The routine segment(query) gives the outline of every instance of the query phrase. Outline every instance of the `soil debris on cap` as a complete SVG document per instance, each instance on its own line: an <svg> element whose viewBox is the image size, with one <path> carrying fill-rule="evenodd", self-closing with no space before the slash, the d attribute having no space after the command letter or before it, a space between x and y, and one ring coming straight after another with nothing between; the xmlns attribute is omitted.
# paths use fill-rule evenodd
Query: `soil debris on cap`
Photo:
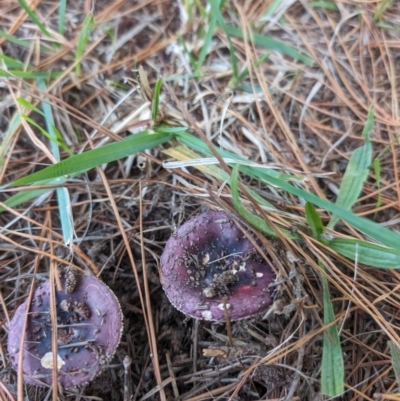
<svg viewBox="0 0 400 401"><path fill-rule="evenodd" d="M208 211L197 216L183 224L167 242L161 258L161 276L164 290L171 303L180 311L195 318L216 321L225 319L225 308L228 309L231 320L243 319L264 312L272 304L273 296L270 286L275 280L275 276L270 265L260 255L253 244L238 226L222 211Z"/></svg>
<svg viewBox="0 0 400 401"><path fill-rule="evenodd" d="M101 372L102 366L110 361L120 340L122 329L122 315L118 300L112 291L102 282L94 277L74 273L74 284L72 293L68 289L68 278L72 277L67 273L61 280L63 291L56 291L57 336L58 350L57 360L58 374L58 383L65 388L69 388L89 382ZM24 342L23 369L24 380L28 383L40 386L50 386L52 382L53 357L51 344L52 334L50 316L50 281L46 281L36 289L29 309ZM8 342L8 353L13 366L18 371L18 365L23 324L27 314L27 300L17 308L10 324Z"/></svg>

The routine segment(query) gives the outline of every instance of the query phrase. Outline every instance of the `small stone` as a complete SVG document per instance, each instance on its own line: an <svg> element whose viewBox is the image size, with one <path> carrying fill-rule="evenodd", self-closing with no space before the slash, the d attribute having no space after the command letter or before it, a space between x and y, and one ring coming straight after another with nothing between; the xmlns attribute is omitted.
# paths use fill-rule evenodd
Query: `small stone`
<svg viewBox="0 0 400 401"><path fill-rule="evenodd" d="M41 359L41 365L46 369L53 369L53 353L51 352L47 352ZM57 356L57 369L60 370L65 363L62 358L58 355Z"/></svg>

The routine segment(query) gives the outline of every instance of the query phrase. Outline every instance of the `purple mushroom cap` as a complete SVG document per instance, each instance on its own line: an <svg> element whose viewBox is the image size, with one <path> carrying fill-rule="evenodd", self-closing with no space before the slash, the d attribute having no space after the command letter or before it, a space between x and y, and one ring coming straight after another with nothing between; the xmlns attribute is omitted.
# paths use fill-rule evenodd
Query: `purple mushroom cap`
<svg viewBox="0 0 400 401"><path fill-rule="evenodd" d="M118 300L112 291L102 282L96 278L74 273L75 281L71 287L71 274L61 279L63 291L56 291L56 297L58 357L58 383L65 388L70 388L88 382L101 372L102 366L110 361L120 340L122 328L122 315ZM50 386L52 382L52 348L51 344L52 334L50 315L50 282L46 281L35 290L27 319L27 325L24 342L23 368L24 380L28 383L40 386ZM18 365L23 324L26 317L27 300L18 307L10 324L8 340L8 350L13 367L17 370Z"/></svg>
<svg viewBox="0 0 400 401"><path fill-rule="evenodd" d="M209 211L196 216L179 227L167 242L161 258L161 278L164 290L171 303L180 311L193 317L206 320L216 321L225 320L225 309L233 321L252 316L266 311L273 301L273 291L270 286L276 278L270 266L257 251L253 244L238 226L229 217L224 211Z"/></svg>

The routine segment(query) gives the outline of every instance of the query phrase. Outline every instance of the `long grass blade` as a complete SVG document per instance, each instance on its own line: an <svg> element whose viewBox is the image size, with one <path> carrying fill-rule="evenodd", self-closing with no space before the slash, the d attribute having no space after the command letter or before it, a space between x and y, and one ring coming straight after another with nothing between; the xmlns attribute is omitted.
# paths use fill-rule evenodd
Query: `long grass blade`
<svg viewBox="0 0 400 401"><path fill-rule="evenodd" d="M390 248L397 249L400 243L400 235L394 231L388 229L372 221L357 215L335 204L297 187L291 184L281 177L279 173L273 170L267 170L255 167L243 166L239 166L241 171L258 180L267 184L280 188L285 191L332 213L335 214L361 232L378 242ZM191 147L211 155L212 153L202 141L183 131L177 131L175 133L179 140ZM223 157L243 159L227 151L218 150L219 154Z"/></svg>
<svg viewBox="0 0 400 401"><path fill-rule="evenodd" d="M278 40L268 37L262 35L257 33L252 33L251 37L255 45L275 51L293 58L294 59L300 61L309 66L311 66L314 64L313 60L309 57L290 46ZM229 25L225 25L225 30L227 34L237 37L241 39L245 39L245 35L243 33L239 28ZM250 41L250 38L246 37L246 40Z"/></svg>
<svg viewBox="0 0 400 401"><path fill-rule="evenodd" d="M65 188L57 188L56 193L57 191L58 208L63 236L64 242L66 245L70 244L73 240L74 229L72 209L71 203L68 190ZM63 149L68 151L69 154L73 154L71 150L68 147L60 133L55 127L53 115L50 105L45 98L42 102L42 107L48 133L50 137L52 153L56 160L60 162L60 153L58 144L60 144ZM45 82L42 80L38 80L37 82L39 89L44 93L48 92Z"/></svg>
<svg viewBox="0 0 400 401"><path fill-rule="evenodd" d="M392 359L392 364L396 379L398 386L400 385L400 350L398 346L391 341L388 341L390 352Z"/></svg>
<svg viewBox="0 0 400 401"><path fill-rule="evenodd" d="M354 261L356 260L364 265L378 268L393 269L400 269L400 250L385 247L372 243L356 239L345 239L337 238L326 243L326 245L340 254Z"/></svg>
<svg viewBox="0 0 400 401"><path fill-rule="evenodd" d="M396 25L384 22L385 21L379 21L381 22L376 22L376 26L383 29L392 30L399 32L400 30L400 28Z"/></svg>
<svg viewBox="0 0 400 401"><path fill-rule="evenodd" d="M279 6L282 2L281 0L273 0L269 6L267 10L261 18L262 21L266 20L272 17L272 16L278 8Z"/></svg>
<svg viewBox="0 0 400 401"><path fill-rule="evenodd" d="M361 193L364 183L368 176L370 167L372 160L372 145L370 139L370 135L373 129L374 123L374 114L372 107L369 111L367 120L362 133L366 143L354 151L351 156L342 180L336 202L337 205L347 210L351 209ZM339 220L339 216L333 215L327 227L332 229Z"/></svg>
<svg viewBox="0 0 400 401"><path fill-rule="evenodd" d="M399 234L365 218L360 217L350 211L345 209L304 190L296 187L285 181L271 176L265 171L258 171L258 178L268 184L276 186L313 204L328 211L337 215L358 230L376 241L396 250L400 241L400 236ZM255 168L246 167L249 169L255 170Z"/></svg>
<svg viewBox="0 0 400 401"><path fill-rule="evenodd" d="M322 221L318 213L314 207L310 202L307 202L305 206L305 210L306 220L308 224L311 229L313 236L315 239L320 240L321 237L324 229Z"/></svg>
<svg viewBox="0 0 400 401"><path fill-rule="evenodd" d="M153 124L156 124L157 120L159 105L160 96L162 84L162 80L160 77L156 82L154 92L152 103L152 120Z"/></svg>
<svg viewBox="0 0 400 401"><path fill-rule="evenodd" d="M19 104L27 109L34 111L39 114L43 116L44 116L44 114L41 110L25 99L21 97L17 97L16 100Z"/></svg>
<svg viewBox="0 0 400 401"><path fill-rule="evenodd" d="M50 140L50 141L58 146L62 147L66 152L70 154L72 153L71 151L62 139L58 138L54 135L54 136L50 134L43 128L37 123L27 115L21 115L22 118L33 126L40 130L40 132Z"/></svg>
<svg viewBox="0 0 400 401"><path fill-rule="evenodd" d="M380 159L376 157L373 161L373 165L376 182L377 189L380 190L381 185L381 166ZM378 197L376 203L376 209L377 209L381 206L382 202L382 195L381 191L378 192ZM374 216L376 220L377 215L377 212L376 211Z"/></svg>
<svg viewBox="0 0 400 401"><path fill-rule="evenodd" d="M330 1L315 1L309 3L309 6L313 8L320 8L325 9L331 11L335 11L335 12L339 11L339 9L337 5L334 2Z"/></svg>
<svg viewBox="0 0 400 401"><path fill-rule="evenodd" d="M59 76L63 73L60 71L27 71L11 69L6 71L7 70L0 69L0 78L11 78L13 77L27 79L34 79L43 78L45 79L54 78Z"/></svg>
<svg viewBox="0 0 400 401"><path fill-rule="evenodd" d="M108 144L96 149L90 150L81 154L75 155L27 176L19 179L10 184L12 187L30 184L40 181L86 171L90 169L128 156L164 143L171 139L171 135L160 133L153 133L148 131L144 131L138 134L129 136L124 140L120 142Z"/></svg>
<svg viewBox="0 0 400 401"><path fill-rule="evenodd" d="M221 29L225 31L229 49L230 56L232 67L232 73L234 81L238 81L238 72L236 52L232 41L230 35L226 32L225 28L226 24L220 10L220 2L211 1L210 3L211 7L211 11L216 18L218 25Z"/></svg>
<svg viewBox="0 0 400 401"><path fill-rule="evenodd" d="M249 73L249 69L246 67L235 79L235 74L229 87L236 88L239 84L240 82L246 78ZM268 52L257 59L254 64L254 68L258 67L260 65L266 60L267 60L271 53L272 52ZM253 91L248 91L251 92Z"/></svg>
<svg viewBox="0 0 400 401"><path fill-rule="evenodd" d="M91 33L94 27L94 18L92 13L88 13L85 18L80 32L76 52L76 59L77 63L76 68L76 72L79 76L81 72L81 65L80 63Z"/></svg>
<svg viewBox="0 0 400 401"><path fill-rule="evenodd" d="M324 324L329 326L324 333L323 338L323 348L321 372L321 389L323 394L333 397L339 396L344 390L344 363L338 330L336 324L332 324L335 320L335 316L333 306L330 299L329 284L326 276L322 273L323 295ZM320 263L321 269L325 270L324 266Z"/></svg>
<svg viewBox="0 0 400 401"><path fill-rule="evenodd" d="M185 145L181 145L163 150L163 153L175 158L176 159L183 162L185 161L200 160L200 156ZM207 165L203 163L192 165L197 169L216 178L222 182L228 181L230 177L227 173L220 168L214 165ZM268 208L272 209L276 209L273 205L268 202L255 192L249 188L250 187L245 186L246 189L253 198L261 205ZM168 168L166 163L164 163L164 167Z"/></svg>
<svg viewBox="0 0 400 401"><path fill-rule="evenodd" d="M64 35L65 31L65 26L66 10L67 0L60 0L58 26L58 30L61 35Z"/></svg>
<svg viewBox="0 0 400 401"><path fill-rule="evenodd" d="M382 19L383 15L387 10L394 2L394 0L383 0L379 2L379 5L376 10L374 16L374 20L378 22L379 21Z"/></svg>
<svg viewBox="0 0 400 401"><path fill-rule="evenodd" d="M0 38L3 38L10 42L26 48L31 48L31 42L29 41L23 40L11 35L6 32L2 30L0 30Z"/></svg>
<svg viewBox="0 0 400 401"><path fill-rule="evenodd" d="M381 160L384 155L388 152L393 145L397 143L397 142L400 137L400 135L396 135L394 139L382 149L373 161L372 166L374 169L376 184L378 191L381 187ZM382 200L382 194L380 190L378 193L378 197L375 208L377 209L381 206ZM374 215L374 216L376 220L377 215L376 211Z"/></svg>
<svg viewBox="0 0 400 401"><path fill-rule="evenodd" d="M323 302L324 324L329 326L324 333L323 342L323 351L321 371L321 383L322 393L331 396L338 396L344 391L344 365L337 324L331 324L335 321L335 317L332 303L330 297L329 284L325 274L321 274L321 278L323 286ZM314 207L311 203L307 202L305 209L306 219L312 230L314 238L319 240L323 232L323 224L321 219ZM319 261L320 268L325 271L323 264Z"/></svg>
<svg viewBox="0 0 400 401"><path fill-rule="evenodd" d="M36 199L47 193L50 194L54 189L53 187L48 189L32 189L20 191L14 195L9 198L3 203L9 207L16 207L20 205L33 199ZM60 177L56 179L42 181L40 184L43 185L59 186L64 184L68 180L64 177ZM0 213L6 210L2 207L0 207Z"/></svg>
<svg viewBox="0 0 400 401"><path fill-rule="evenodd" d="M203 152L207 154L212 155L212 153L205 143L201 140L188 133L184 130L180 129L179 131L178 128L175 132L179 140L193 149ZM302 177L278 172L272 168L268 168L269 174L277 178L288 181L301 181L304 179ZM233 153L221 149L217 149L218 153L224 158L236 160L239 161L248 162L248 160ZM252 176L253 171L242 165L241 170L247 174ZM256 174L253 178L257 178Z"/></svg>
<svg viewBox="0 0 400 401"><path fill-rule="evenodd" d="M260 217L253 214L246 209L242 204L239 198L238 181L239 166L237 163L233 168L230 182L231 188L232 200L236 209L239 213L245 220L248 223L262 233L268 236L275 238L279 238L279 236L275 230L265 220ZM298 235L289 231L289 230L282 228L278 228L286 237L294 239L299 239Z"/></svg>
<svg viewBox="0 0 400 401"><path fill-rule="evenodd" d="M7 129L3 137L3 139L0 146L0 168L2 168L4 163L4 159L11 141L12 137L16 131L21 121L21 119L20 115L17 111L12 117L10 121Z"/></svg>
<svg viewBox="0 0 400 401"><path fill-rule="evenodd" d="M9 68L15 68L20 69L24 68L24 63L11 57L1 54L0 55L0 61L2 61L8 69Z"/></svg>
<svg viewBox="0 0 400 401"><path fill-rule="evenodd" d="M49 37L53 37L52 36L45 26L40 20L36 13L32 10L30 8L26 2L25 0L17 0L20 5L29 16L31 19L38 27L43 34Z"/></svg>
<svg viewBox="0 0 400 401"><path fill-rule="evenodd" d="M208 16L209 18L208 24L208 28L204 39L204 43L202 47L196 63L195 73L198 77L200 74L201 68L209 51L210 51L211 44L214 34L217 21L217 16L211 11ZM213 7L219 7L220 0L213 0L211 3Z"/></svg>
<svg viewBox="0 0 400 401"><path fill-rule="evenodd" d="M400 235L382 226L367 219L358 216L353 213L315 195L292 185L280 177L280 173L270 169L266 170L255 167L241 166L240 170L254 178L266 183L282 189L334 214L336 214L341 218L346 221L360 231L381 243L391 248L397 249L400 239ZM202 141L183 131L176 130L176 134L180 141L195 149L199 150L211 155L212 153ZM217 150L222 157L235 158L239 160L245 160L232 153L222 150Z"/></svg>
<svg viewBox="0 0 400 401"><path fill-rule="evenodd" d="M389 269L396 269L400 268L400 252L396 250L378 245L373 243L357 239L345 238L339 238L328 241L322 238L324 228L321 219L313 205L307 201L305 208L306 220L312 231L314 237L341 255L351 260L356 261L370 267Z"/></svg>

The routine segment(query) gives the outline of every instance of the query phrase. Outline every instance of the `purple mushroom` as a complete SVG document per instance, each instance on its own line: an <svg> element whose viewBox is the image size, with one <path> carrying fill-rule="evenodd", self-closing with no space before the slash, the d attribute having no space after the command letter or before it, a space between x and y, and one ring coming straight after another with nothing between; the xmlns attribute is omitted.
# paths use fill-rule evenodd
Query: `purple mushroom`
<svg viewBox="0 0 400 401"><path fill-rule="evenodd" d="M225 319L226 309L232 321L252 316L264 312L271 304L273 300L273 291L270 286L275 280L275 275L270 266L257 251L253 244L224 211L208 211L193 218L182 225L168 240L161 258L161 278L164 290L171 303L182 312L196 318L213 321L219 321Z"/></svg>
<svg viewBox="0 0 400 401"><path fill-rule="evenodd" d="M102 282L96 278L78 274L68 268L65 276L61 280L63 291L56 291L57 334L58 350L57 360L58 376L58 383L65 388L70 388L88 382L101 372L102 366L110 361L120 340L122 328L122 315L118 300L112 291ZM29 309L23 349L23 368L24 380L28 383L40 386L50 386L52 382L53 357L51 344L52 334L50 316L50 282L46 281L36 289ZM12 364L17 371L18 365L23 324L26 318L27 306L27 300L17 308L9 327L8 350Z"/></svg>

